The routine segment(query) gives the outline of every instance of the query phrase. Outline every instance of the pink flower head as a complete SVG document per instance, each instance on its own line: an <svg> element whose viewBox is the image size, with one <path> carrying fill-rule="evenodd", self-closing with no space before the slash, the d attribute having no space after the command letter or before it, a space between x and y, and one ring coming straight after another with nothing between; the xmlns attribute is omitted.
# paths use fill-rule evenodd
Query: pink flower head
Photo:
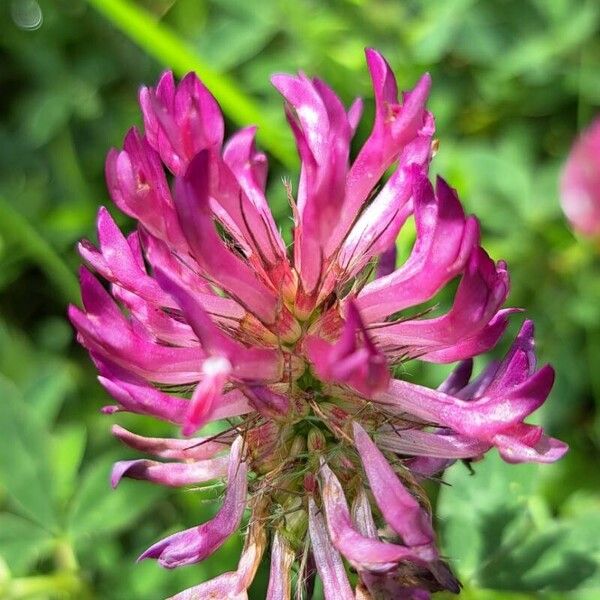
<svg viewBox="0 0 600 600"><path fill-rule="evenodd" d="M562 208L574 230L585 236L594 237L600 237L600 118L597 118L581 135L576 141L572 148L563 170L560 187Z"/></svg>
<svg viewBox="0 0 600 600"><path fill-rule="evenodd" d="M282 94L302 164L293 210L293 249L288 252L266 200L267 161L254 145L254 128L243 129L224 143L223 117L213 96L192 73L177 84L168 72L154 89L144 88L140 96L146 130L127 133L123 149L109 152L106 171L110 194L119 208L139 223L136 231L125 237L104 207L98 215L98 247L84 240L79 247L88 268L81 269L82 308L70 307L70 317L100 374L99 380L116 402L105 413L124 411L153 416L179 426L183 438L145 438L115 425L114 435L128 446L155 458L118 461L112 475L113 487L126 477L169 486L196 485L215 480L226 481L222 505L213 519L158 541L141 555L170 569L200 561L218 549L249 517L245 545L237 569L178 594L175 598L244 598L265 551L270 548L269 600L291 599L293 585L310 590L318 574L327 599L408 598L423 600L440 588L457 592L460 586L437 551L434 519L419 482L457 460L478 457L494 447L509 462L557 460L568 448L524 420L544 402L554 381L551 367L536 368L532 325L527 321L506 357L472 379L472 358L494 347L516 309L502 308L510 289L506 264L493 261L481 247L477 220L465 214L456 192L441 178L432 186L428 176L435 122L425 106L431 82L426 74L411 91L399 96L393 73L380 53L366 50L376 100L373 130L354 159L349 148L361 114L360 100L347 109L325 82L305 76L276 75L272 82ZM436 390L402 380L398 367L411 360L460 364ZM395 238L409 217L415 220L416 240L409 258L396 269ZM449 310L423 309L454 278L459 282ZM218 436L197 435L205 424L227 419ZM359 575L354 590L347 575L348 563Z"/></svg>

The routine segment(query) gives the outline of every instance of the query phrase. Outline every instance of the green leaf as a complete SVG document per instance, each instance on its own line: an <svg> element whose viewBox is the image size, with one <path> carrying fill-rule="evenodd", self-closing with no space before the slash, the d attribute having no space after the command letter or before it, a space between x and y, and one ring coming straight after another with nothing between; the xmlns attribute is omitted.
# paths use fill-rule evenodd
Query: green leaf
<svg viewBox="0 0 600 600"><path fill-rule="evenodd" d="M77 374L73 366L66 361L56 360L53 356L50 360L42 354L36 356L38 365L31 377L22 385L23 394L29 404L35 411L41 422L49 424L54 421L68 393L74 390Z"/></svg>
<svg viewBox="0 0 600 600"><path fill-rule="evenodd" d="M166 494L166 490L159 486L137 481L123 481L116 490L110 488L110 474L115 457L106 455L94 463L82 477L80 487L75 496L68 518L68 530L77 543L84 543L96 537L112 535L132 525L160 498Z"/></svg>
<svg viewBox="0 0 600 600"><path fill-rule="evenodd" d="M0 555L8 565L13 575L21 575L26 573L32 564L37 559L44 553L51 548L53 541L52 537L47 530L28 520L13 514L5 513L0 515Z"/></svg>
<svg viewBox="0 0 600 600"><path fill-rule="evenodd" d="M9 497L23 514L47 529L53 528L56 524L53 477L48 459L48 444L47 433L41 425L35 413L25 404L12 384L4 378L0 378L0 398L2 398L2 417L0 421L0 480Z"/></svg>
<svg viewBox="0 0 600 600"><path fill-rule="evenodd" d="M444 480L451 486L441 489L438 512L443 532L442 540L445 553L452 558L454 567L468 586L483 589L522 592L564 592L592 589L600 584L600 516L591 512L573 519L554 520L550 517L544 500L537 492L540 465L509 465L494 455L475 465L475 474L471 476L465 467L458 464L448 471Z"/></svg>
<svg viewBox="0 0 600 600"><path fill-rule="evenodd" d="M86 441L86 428L82 425L73 424L62 427L55 432L52 440L51 455L55 485L57 495L60 500L65 500L71 496L74 488L79 469L85 449Z"/></svg>

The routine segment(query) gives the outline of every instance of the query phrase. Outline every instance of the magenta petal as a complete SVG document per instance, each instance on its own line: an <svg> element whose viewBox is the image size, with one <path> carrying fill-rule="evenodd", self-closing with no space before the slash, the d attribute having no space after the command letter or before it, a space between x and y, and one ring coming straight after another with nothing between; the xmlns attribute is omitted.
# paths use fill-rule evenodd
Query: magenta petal
<svg viewBox="0 0 600 600"><path fill-rule="evenodd" d="M554 380L554 373L551 367L545 366L517 385L488 396L484 390L478 399L467 401L433 390L398 380L392 382L388 393L379 396L379 400L426 420L449 427L456 432L497 446L501 449L504 445L510 453L508 440L515 437L510 432L532 431L522 423L523 419L540 407L548 395ZM539 440L526 437L520 441L516 439L515 444L525 443L533 448ZM550 461L555 454L551 451L547 456ZM519 451L515 445L515 453ZM563 450L556 450L558 454Z"/></svg>
<svg viewBox="0 0 600 600"><path fill-rule="evenodd" d="M246 590L242 590L239 594L235 594L231 591L236 589L239 578L237 572L226 572L201 584L183 591L169 598L168 600L201 600L205 599L216 600L247 600L248 596Z"/></svg>
<svg viewBox="0 0 600 600"><path fill-rule="evenodd" d="M205 360L203 366L203 376L202 380L196 387L190 401L184 420L182 431L183 435L188 436L192 435L208 421L213 407L219 401L222 396L224 386L231 372L231 364L226 358L219 356L214 356Z"/></svg>
<svg viewBox="0 0 600 600"><path fill-rule="evenodd" d="M213 165L208 151L202 151L194 158L183 176L175 179L175 202L179 220L188 242L198 263L210 278L246 306L265 323L274 323L277 311L277 299L273 291L260 281L250 266L228 249L216 232L209 206L209 181Z"/></svg>
<svg viewBox="0 0 600 600"><path fill-rule="evenodd" d="M306 341L307 352L314 369L322 380L335 382L350 385L358 391L368 396L386 389L390 379L390 375L385 356L381 353L373 343L363 323L359 311L351 298L346 305L346 318L341 336L336 343L331 344L317 337L308 337Z"/></svg>
<svg viewBox="0 0 600 600"><path fill-rule="evenodd" d="M600 233L600 119L597 118L581 135L574 144L564 167L560 184L561 204L564 211L573 228L579 233L586 236L597 237Z"/></svg>
<svg viewBox="0 0 600 600"><path fill-rule="evenodd" d="M232 185L229 177L223 177L224 181L220 181L219 191L216 195L218 202L224 193L230 196L228 203L229 210L234 218L237 226L244 234L246 242L261 256L265 264L273 265L281 261L287 261L285 244L277 227L265 196L265 188L267 173L267 160L264 154L256 150L254 142L256 127L249 127L239 131L230 138L224 149L223 162L230 170L238 185ZM225 169L220 170L225 176ZM229 181L228 187L223 185Z"/></svg>
<svg viewBox="0 0 600 600"><path fill-rule="evenodd" d="M246 542L237 567L236 571L224 573L216 577L173 596L170 600L248 600L247 591L253 580L264 551L266 536L263 531L255 531L259 526L251 526L246 536Z"/></svg>
<svg viewBox="0 0 600 600"><path fill-rule="evenodd" d="M394 244L380 255L376 273L376 279L387 275L393 272L396 268L397 250L396 245Z"/></svg>
<svg viewBox="0 0 600 600"><path fill-rule="evenodd" d="M397 453L409 455L447 459L460 459L476 457L489 450L491 444L483 441L460 435L448 433L446 431L432 432L415 429L407 429L394 431L389 428L376 434L377 445L383 449Z"/></svg>
<svg viewBox="0 0 600 600"><path fill-rule="evenodd" d="M323 585L325 600L354 600L354 595L348 581L343 562L339 554L332 545L323 516L319 511L313 499L309 497L308 501L309 513L309 529L312 549L317 569Z"/></svg>
<svg viewBox="0 0 600 600"><path fill-rule="evenodd" d="M287 107L286 112L295 137L302 164L298 193L298 217L295 252L297 265L304 289L308 293L313 292L321 277L322 261L332 255L338 247L342 239L333 235L331 225L339 220L345 209L344 203L345 195L344 191L352 129L342 103L329 87L319 80L311 80L302 74L296 77L278 74L272 78L272 83L285 98Z"/></svg>
<svg viewBox="0 0 600 600"><path fill-rule="evenodd" d="M171 195L159 156L146 140L136 129L132 128L125 137L123 150L110 150L106 162L106 177L108 189L115 204L126 214L136 219L153 235L170 243L176 248L185 248L185 241L176 216Z"/></svg>
<svg viewBox="0 0 600 600"><path fill-rule="evenodd" d="M396 239L400 230L414 209L412 199L415 182L426 175L431 157L431 141L433 133L432 127L424 126L419 133L403 150L396 170L360 215L349 231L343 243L337 260L347 277L354 276L375 256L387 250L395 249ZM391 274L395 269L395 258L384 273L378 274L378 277Z"/></svg>
<svg viewBox="0 0 600 600"><path fill-rule="evenodd" d="M448 363L466 359L480 355L494 348L505 332L509 323L509 316L520 310L513 308L499 310L486 325L470 337L444 348L429 351L419 356L420 360L436 363Z"/></svg>
<svg viewBox="0 0 600 600"><path fill-rule="evenodd" d="M86 313L73 306L69 308L69 317L78 331L80 341L89 350L141 376L157 382L170 383L185 383L197 381L203 354L199 347L184 348L172 347L157 344L149 333L132 321L128 321L110 296L102 286L86 269L81 269L80 274L82 297Z"/></svg>
<svg viewBox="0 0 600 600"><path fill-rule="evenodd" d="M418 559L418 552L408 547L387 543L362 535L353 524L344 493L340 483L336 476L326 464L322 464L320 471L322 501L327 518L327 524L330 538L335 548L358 569L376 570L385 571L399 561L410 559Z"/></svg>
<svg viewBox="0 0 600 600"><path fill-rule="evenodd" d="M163 458L186 461L193 460L203 460L211 458L219 452L229 448L229 444L221 438L213 440L209 438L180 439L168 438L154 438L137 435L118 425L113 425L112 430L113 435L129 447L139 451Z"/></svg>
<svg viewBox="0 0 600 600"><path fill-rule="evenodd" d="M386 459L361 426L356 421L353 425L355 443L358 451L373 494L386 521L402 538L405 544L409 546L422 546L418 553L424 557L426 553L429 561L437 555L434 545L435 538L429 514L423 509L402 483Z"/></svg>
<svg viewBox="0 0 600 600"><path fill-rule="evenodd" d="M106 362L96 361L101 373L99 381L111 396L116 399L124 410L130 412L155 416L162 419L176 423L182 422L189 403L184 399L169 395L154 388L141 379L129 374Z"/></svg>
<svg viewBox="0 0 600 600"><path fill-rule="evenodd" d="M101 207L98 214L97 224L100 247L100 252L87 241L80 243L79 251L83 259L105 278L111 282L116 283L148 301L165 306L172 306L172 302L169 297L160 287L154 279L148 275L143 267L143 258L140 264L140 257L136 257L130 244L119 229L106 208Z"/></svg>
<svg viewBox="0 0 600 600"><path fill-rule="evenodd" d="M411 92L405 95L403 105L399 104L396 80L388 64L380 54L371 49L366 49L366 55L374 90L376 106L375 119L372 132L360 151L350 170L346 183L347 187L346 212L343 223L337 228L345 232L351 223L371 190L388 168L400 154L404 147L413 139L424 124L426 118L425 103L428 96L431 83L429 75L424 75Z"/></svg>
<svg viewBox="0 0 600 600"><path fill-rule="evenodd" d="M274 392L266 387L253 385L245 387L245 392L252 404L258 412L268 419L273 419L277 420L287 416L292 409L291 401L287 396Z"/></svg>
<svg viewBox="0 0 600 600"><path fill-rule="evenodd" d="M505 266L501 263L496 266L481 248L475 248L471 256L458 288L452 308L445 314L438 318L405 320L395 324L386 324L375 330L374 337L379 343L386 346L401 348L402 353L426 359L432 351L450 351L448 355L437 356L450 361L472 356L478 351L490 349L485 344L495 343L504 330L507 322L505 311L492 325L491 320L496 316L508 293L508 276Z"/></svg>
<svg viewBox="0 0 600 600"><path fill-rule="evenodd" d="M111 486L115 488L123 477L144 480L172 487L177 487L206 482L224 476L227 471L228 457L224 456L212 459L187 463L163 463L155 461L142 459L116 462L113 468L111 478Z"/></svg>
<svg viewBox="0 0 600 600"><path fill-rule="evenodd" d="M149 558L156 558L162 567L173 568L201 561L215 551L239 527L246 504L247 484L247 466L241 457L243 442L242 438L237 438L232 445L230 454L227 479L228 483L227 492L221 508L215 517L203 524L175 534L153 545L140 556L138 560Z"/></svg>
<svg viewBox="0 0 600 600"><path fill-rule="evenodd" d="M466 217L456 194L442 179L438 178L435 193L425 175L420 175L413 186L414 206L417 237L411 255L404 265L389 275L376 280L366 285L357 297L358 306L365 319L369 322L380 320L393 313L424 302L434 296L445 284L462 271L479 239L479 228L475 219Z"/></svg>
<svg viewBox="0 0 600 600"><path fill-rule="evenodd" d="M203 348L208 354L221 356L223 360L229 361L232 376L240 378L249 378L253 380L276 380L280 377L282 366L281 355L277 350L254 348L247 348L221 331L194 295L177 281L159 269L156 269L156 277L161 286L174 298L186 317L186 319L198 337Z"/></svg>
<svg viewBox="0 0 600 600"><path fill-rule="evenodd" d="M291 589L292 565L295 559L295 552L283 536L279 531L275 531L273 538L271 549L271 564L268 589L267 591L266 600L289 600L291 597Z"/></svg>
<svg viewBox="0 0 600 600"><path fill-rule="evenodd" d="M140 93L140 104L142 108L146 135L150 144L160 155L162 160L174 174L181 174L196 154L207 148L220 148L223 139L224 127L222 114L215 99L194 73L188 73L176 87L171 71L162 76L156 89L143 87Z"/></svg>
<svg viewBox="0 0 600 600"><path fill-rule="evenodd" d="M534 373L536 366L536 359L534 347L534 328L532 320L525 320L511 347L495 372L492 380L485 389L486 395L490 395L515 386L521 384Z"/></svg>
<svg viewBox="0 0 600 600"><path fill-rule="evenodd" d="M460 363L449 375L440 386L437 387L438 391L451 395L455 394L467 385L471 377L473 369L473 358L468 358Z"/></svg>
<svg viewBox="0 0 600 600"><path fill-rule="evenodd" d="M417 480L423 479L427 479L436 475L450 466L455 462L455 459L439 458L435 458L427 456L417 456L417 457L407 460L405 464L417 478Z"/></svg>
<svg viewBox="0 0 600 600"><path fill-rule="evenodd" d="M520 424L494 436L493 440L502 458L509 463L536 462L541 463L550 463L559 460L569 449L568 445L559 440L546 436L540 427L524 424Z"/></svg>

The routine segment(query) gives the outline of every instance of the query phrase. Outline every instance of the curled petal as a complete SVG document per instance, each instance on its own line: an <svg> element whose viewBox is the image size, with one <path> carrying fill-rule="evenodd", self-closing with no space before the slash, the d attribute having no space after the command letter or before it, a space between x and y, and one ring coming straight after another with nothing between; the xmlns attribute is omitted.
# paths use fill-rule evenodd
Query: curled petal
<svg viewBox="0 0 600 600"><path fill-rule="evenodd" d="M420 546L419 554L428 560L432 560L437 554L434 546L435 538L429 514L419 504L402 483L384 456L361 426L355 421L354 426L354 440L370 485L371 490L380 509L386 521L402 538L405 544L411 547Z"/></svg>
<svg viewBox="0 0 600 600"><path fill-rule="evenodd" d="M414 186L421 176L425 178L431 157L431 138L433 134L433 124L429 127L425 126L414 139L404 148L396 170L380 191L364 210L350 230L341 247L338 260L347 277L354 276L375 256L388 250L394 251L397 235L414 209L412 198ZM378 273L378 277L388 275L395 270L395 255L393 261L386 267L385 272Z"/></svg>
<svg viewBox="0 0 600 600"><path fill-rule="evenodd" d="M215 99L194 73L188 73L176 87L171 71L164 73L155 89L143 87L140 92L140 103L143 113L145 130L149 143L158 153L163 161L174 174L181 174L196 154L202 150L209 148L220 148L223 139L224 129L223 118L219 107Z"/></svg>
<svg viewBox="0 0 600 600"><path fill-rule="evenodd" d="M317 569L323 585L325 600L354 600L354 596L347 577L342 559L336 549L332 546L324 519L313 500L310 496L308 501L309 511L309 529L312 549Z"/></svg>
<svg viewBox="0 0 600 600"><path fill-rule="evenodd" d="M379 396L379 400L423 419L449 427L456 432L475 439L495 445L502 451L503 446L507 448L507 457L510 451L508 441L515 439L515 453L523 441L534 451L539 444L541 460L547 452L547 460L555 460L566 451L566 446L553 446L554 441L546 443L546 438L525 436L524 441L519 435L523 430L523 420L543 404L553 384L554 372L550 366L546 365L518 385L489 396L484 393L478 400L467 401L433 390L398 380L392 382L388 393Z"/></svg>
<svg viewBox="0 0 600 600"><path fill-rule="evenodd" d="M339 340L335 343L331 344L320 338L313 336L307 338L306 342L308 354L315 370L321 379L350 385L360 392L368 396L372 394L386 389L391 378L385 357L377 348L371 340L362 320L359 312L354 302L350 300L346 305L347 311L346 320Z"/></svg>
<svg viewBox="0 0 600 600"><path fill-rule="evenodd" d="M347 114L340 100L329 87L319 80L311 80L302 74L296 77L278 74L272 78L272 83L285 98L287 105L287 116L295 136L302 164L298 193L298 218L295 250L296 262L305 292L312 293L322 275L323 260L332 255L339 245L340 239L333 239L331 224L337 222L345 209L344 202L344 187L348 164L349 148L352 130Z"/></svg>
<svg viewBox="0 0 600 600"><path fill-rule="evenodd" d="M200 483L223 477L227 471L228 457L224 456L213 459L186 463L165 463L142 459L116 462L113 468L111 478L111 484L114 489L123 477L134 479L145 480L172 487L177 487Z"/></svg>
<svg viewBox="0 0 600 600"><path fill-rule="evenodd" d="M373 49L366 49L367 62L371 76L376 103L375 118L372 132L360 151L349 172L346 184L346 194L345 213L340 223L336 229L341 232L346 232L369 193L392 163L398 158L404 147L412 141L426 122L427 116L425 105L431 85L431 80L428 74L424 75L410 93L404 95L403 104L399 102L397 85L393 72L383 57Z"/></svg>
<svg viewBox="0 0 600 600"><path fill-rule="evenodd" d="M268 591L267 589L266 600L291 600L291 588L292 566L295 559L295 552L279 531L276 531L273 537L271 552L271 564Z"/></svg>
<svg viewBox="0 0 600 600"><path fill-rule="evenodd" d="M153 545L140 556L139 560L150 558L156 558L162 567L173 568L198 562L210 555L225 542L228 537L239 527L246 503L247 485L247 466L241 457L243 443L242 438L237 438L232 445L230 454L227 478L228 482L226 495L220 510L214 518L203 524L175 534Z"/></svg>
<svg viewBox="0 0 600 600"><path fill-rule="evenodd" d="M485 388L485 393L488 395L499 393L503 390L512 388L522 383L529 377L533 375L536 367L536 362L534 336L534 328L532 320L525 320L518 334L506 355L496 369L490 382Z"/></svg>
<svg viewBox="0 0 600 600"><path fill-rule="evenodd" d="M143 379L127 372L106 360L96 359L96 364L100 372L98 379L101 384L112 397L120 403L120 409L133 413L153 416L176 423L182 422L189 403L184 399L164 393L151 386Z"/></svg>
<svg viewBox="0 0 600 600"><path fill-rule="evenodd" d="M194 391L184 418L182 430L183 435L190 436L208 421L214 405L222 398L223 388L232 370L231 363L225 358L221 356L214 356L205 360L203 364L203 379L197 386Z"/></svg>
<svg viewBox="0 0 600 600"><path fill-rule="evenodd" d="M266 535L262 525L254 525L247 534L246 543L238 564L237 570L233 572L227 572L215 578L173 596L170 600L202 600L206 599L217 600L248 600L247 590L254 578L257 568L263 555L266 543Z"/></svg>
<svg viewBox="0 0 600 600"><path fill-rule="evenodd" d="M202 305L192 293L177 281L159 269L156 269L156 277L162 287L175 299L207 354L222 356L229 362L229 372L234 377L243 379L248 378L252 380L278 380L281 374L282 366L281 354L277 350L253 347L249 348L225 334L210 317Z"/></svg>
<svg viewBox="0 0 600 600"><path fill-rule="evenodd" d="M489 450L490 444L483 441L460 435L449 433L445 430L437 432L432 432L413 429L401 430L396 432L388 429L376 435L378 445L383 449L397 453L418 456L449 459L460 459L476 457Z"/></svg>
<svg viewBox="0 0 600 600"><path fill-rule="evenodd" d="M508 326L510 315L520 311L515 308L500 309L485 326L477 331L469 337L444 348L428 351L419 357L422 360L435 363L448 363L467 359L484 353L494 348L505 332Z"/></svg>
<svg viewBox="0 0 600 600"><path fill-rule="evenodd" d="M122 367L150 380L163 383L186 383L197 381L204 355L200 347L170 347L157 344L146 331L139 327L135 327L135 322L128 321L110 296L102 286L87 270L82 268L80 272L81 290L85 313L73 305L69 309L69 316L78 332L81 343L92 352Z"/></svg>
<svg viewBox="0 0 600 600"><path fill-rule="evenodd" d="M402 353L426 359L431 351L453 349L451 360L456 361L457 347L468 352L478 349L482 338L487 341L495 342L504 329L506 321L506 313L502 314L503 319L498 319L500 327L494 322L491 336L486 328L494 317L505 300L509 290L507 273L504 264L500 263L496 266L481 248L476 248L472 254L458 288L452 308L445 314L437 318L408 320L393 324L386 324L375 330L374 336L377 341L387 347L400 348Z"/></svg>
<svg viewBox="0 0 600 600"><path fill-rule="evenodd" d="M403 309L420 304L431 298L448 282L463 270L479 237L479 228L475 219L466 217L455 191L446 184L444 180L438 177L435 193L430 183L424 175L420 175L413 187L414 209L417 238L410 257L401 267L389 275L378 279L366 285L358 295L357 302L363 316L367 322L374 322Z"/></svg>
<svg viewBox="0 0 600 600"><path fill-rule="evenodd" d="M132 243L139 254L139 243L136 235L128 241L119 229L106 208L101 207L98 214L97 225L100 250L96 249L91 243L84 241L79 244L79 251L82 257L96 271L109 281L116 283L148 301L165 306L172 306L173 302L152 277L147 274L144 268L142 256L134 254Z"/></svg>
<svg viewBox="0 0 600 600"><path fill-rule="evenodd" d="M189 325L176 317L177 309L165 309L148 301L120 286L115 284L112 288L112 296L128 310L131 321L140 323L140 328L145 330L160 343L166 346L189 347L198 347L198 339Z"/></svg>
<svg viewBox="0 0 600 600"><path fill-rule="evenodd" d="M199 461L211 458L219 452L226 449L230 446L222 437L217 439L205 438L195 438L191 440L184 439L144 437L133 433L118 425L113 425L112 430L113 435L129 447L158 457L184 461L195 460Z"/></svg>
<svg viewBox="0 0 600 600"><path fill-rule="evenodd" d="M217 200L222 201L224 195L228 196L224 208L228 209L239 230L243 232L245 241L263 260L263 266L275 265L280 262L287 262L285 245L274 220L264 192L267 173L267 160L264 154L256 150L254 142L256 127L249 127L239 131L230 138L224 149L223 158L224 164L229 169L236 183L234 186L231 177L226 177L226 169L222 169L223 176L219 188L215 193Z"/></svg>
<svg viewBox="0 0 600 600"><path fill-rule="evenodd" d="M328 466L323 464L320 470L321 490L323 501L323 507L327 516L327 524L330 538L333 544L356 568L361 569L386 571L400 561L410 559L419 559L416 553L409 547L384 542L362 535L354 526L340 482Z"/></svg>
<svg viewBox="0 0 600 600"><path fill-rule="evenodd" d="M215 229L209 205L210 199L210 181L211 171L214 167L209 151L201 151L191 162L184 176L175 179L175 202L180 224L196 260L207 276L247 307L265 323L272 323L276 320L277 310L277 299L274 291L261 282L251 267L227 248Z"/></svg>
<svg viewBox="0 0 600 600"><path fill-rule="evenodd" d="M519 463L528 462L549 463L557 461L568 451L569 447L566 443L545 435L540 427L521 424L494 436L493 442L497 447L502 458L509 463Z"/></svg>
<svg viewBox="0 0 600 600"><path fill-rule="evenodd" d="M133 127L125 138L123 151L114 149L109 152L106 162L106 179L109 192L116 205L126 214L136 219L153 235L168 242L177 248L185 249L186 244L176 216L171 195L159 156L144 137Z"/></svg>
<svg viewBox="0 0 600 600"><path fill-rule="evenodd" d="M189 409L190 400L165 393L148 384L145 380L125 370L103 358L93 357L100 373L99 380L111 396L119 402L120 406L115 410L123 410L134 413L154 416L178 424L183 424ZM237 390L232 390L221 397L219 403L213 404L205 422L246 414L253 411L245 396ZM191 445L192 441L188 439L187 443Z"/></svg>
<svg viewBox="0 0 600 600"><path fill-rule="evenodd" d="M473 369L473 359L470 358L463 361L455 368L438 388L438 391L451 395L455 394L467 385L471 377Z"/></svg>

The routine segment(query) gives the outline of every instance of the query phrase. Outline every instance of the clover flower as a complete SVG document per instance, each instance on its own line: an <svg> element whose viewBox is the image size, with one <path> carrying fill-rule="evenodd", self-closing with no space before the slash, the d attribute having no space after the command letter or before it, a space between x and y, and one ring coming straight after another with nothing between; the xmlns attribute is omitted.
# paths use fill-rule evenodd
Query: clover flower
<svg viewBox="0 0 600 600"><path fill-rule="evenodd" d="M600 234L600 118L594 121L581 135L573 145L562 174L560 187L562 208L574 230L585 236L599 238Z"/></svg>
<svg viewBox="0 0 600 600"><path fill-rule="evenodd" d="M272 82L282 95L302 164L297 192L287 189L293 215L293 249L289 252L265 200L267 160L254 146L254 127L241 130L223 144L224 123L216 101L193 73L176 85L171 73L164 74L155 88L141 89L144 134L134 128L126 135L123 150L111 150L107 160L107 186L116 205L139 224L126 238L103 207L98 216L99 248L83 241L79 249L88 266L110 284L110 293L86 267L81 270L83 310L71 306L70 317L99 371L101 383L117 403L104 412L126 411L153 416L180 426L184 439L144 438L115 425L113 434L128 446L163 460L129 460L116 463L111 480L115 487L124 476L176 487L226 479L226 490L215 518L157 542L142 554L169 569L202 561L241 528L246 542L237 569L175 595L175 600L244 598L264 553L270 553L269 600L309 597L318 574L328 600L356 598L425 598L441 588L457 592L459 585L437 550L430 506L420 484L459 459L476 459L495 446L507 462L556 461L568 448L524 420L544 402L554 382L551 366L535 367L532 324L526 321L507 355L472 378L472 358L493 348L504 332L513 309L502 308L510 287L505 263L492 261L480 245L478 220L465 214L455 191L441 178L432 186L427 176L435 124L425 105L431 83L428 74L399 99L395 77L381 54L366 50L375 99L373 131L352 161L349 148L363 109L358 100L348 110L324 82L304 76L275 75ZM413 360L459 364L436 390L402 380L402 365ZM416 239L409 258L396 269L395 239L408 218L415 219ZM450 310L436 316L422 307L455 278L460 280ZM195 436L202 427L217 420L226 423L215 436Z"/></svg>

